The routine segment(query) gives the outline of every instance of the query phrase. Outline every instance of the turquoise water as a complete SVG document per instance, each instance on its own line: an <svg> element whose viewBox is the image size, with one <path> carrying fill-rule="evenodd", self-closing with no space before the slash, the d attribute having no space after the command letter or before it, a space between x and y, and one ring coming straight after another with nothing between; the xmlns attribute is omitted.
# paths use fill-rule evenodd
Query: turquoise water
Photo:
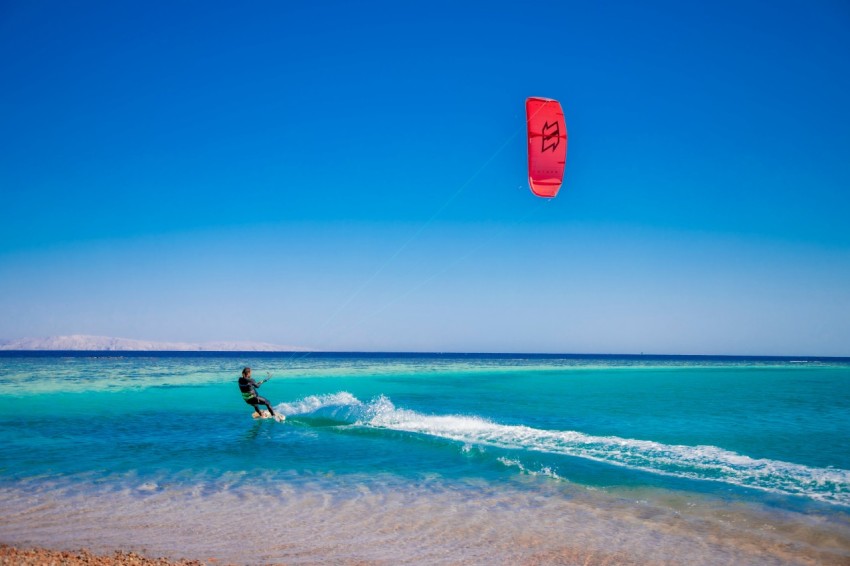
<svg viewBox="0 0 850 566"><path fill-rule="evenodd" d="M300 354L122 355L100 354L0 356L0 502L8 512L0 525L0 541L79 546L143 545L174 555L208 553L239 563L312 562L331 555L342 561L510 562L559 552L622 553L637 562L667 559L712 563L720 556L746 556L751 563L794 563L797 553L839 563L850 558L850 361L805 359ZM243 365L252 366L255 378L274 376L260 391L287 419L286 424L253 420L234 383ZM221 537L235 520L259 521L264 535L251 542L265 553L245 555L239 542ZM74 508L78 521L57 525L56 516ZM694 560L694 540L704 553ZM565 532L578 538L564 544Z"/></svg>

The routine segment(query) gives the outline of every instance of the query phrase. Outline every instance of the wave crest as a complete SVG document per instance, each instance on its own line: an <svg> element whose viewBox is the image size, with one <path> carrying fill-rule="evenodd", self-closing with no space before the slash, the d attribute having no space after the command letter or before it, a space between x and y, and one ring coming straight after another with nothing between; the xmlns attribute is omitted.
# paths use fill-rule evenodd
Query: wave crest
<svg viewBox="0 0 850 566"><path fill-rule="evenodd" d="M281 404L276 408L288 416L318 417L335 420L339 423L425 435L458 442L464 445L481 445L513 450L523 450L582 458L646 472L690 479L719 481L740 486L790 495L801 495L832 504L850 505L850 471L833 468L817 468L769 459L757 459L714 446L669 445L647 440L593 436L574 431L544 430L521 425L504 425L476 416L448 415L428 415L396 407L388 397L382 395L365 404L346 391L329 395L311 396L291 404ZM553 471L546 475L558 476Z"/></svg>

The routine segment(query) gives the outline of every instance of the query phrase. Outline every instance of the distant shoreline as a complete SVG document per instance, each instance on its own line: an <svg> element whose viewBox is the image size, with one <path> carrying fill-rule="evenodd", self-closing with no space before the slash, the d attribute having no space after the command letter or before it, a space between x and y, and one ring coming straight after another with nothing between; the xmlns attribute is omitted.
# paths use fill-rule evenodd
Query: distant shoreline
<svg viewBox="0 0 850 566"><path fill-rule="evenodd" d="M12 350L25 351L183 351L191 352L204 351L238 351L303 352L312 350L301 346L286 345L246 340L214 340L201 342L167 341L168 342L106 336L74 334L70 335L39 337L34 337L0 340L0 351Z"/></svg>

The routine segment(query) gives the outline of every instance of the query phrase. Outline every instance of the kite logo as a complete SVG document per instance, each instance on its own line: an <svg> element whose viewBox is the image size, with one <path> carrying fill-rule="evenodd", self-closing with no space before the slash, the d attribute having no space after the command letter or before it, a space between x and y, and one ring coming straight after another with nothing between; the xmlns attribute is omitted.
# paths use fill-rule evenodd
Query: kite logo
<svg viewBox="0 0 850 566"><path fill-rule="evenodd" d="M541 153L550 150L554 152L560 143L560 139L559 122L557 121L551 124L547 121L543 127L542 138L542 146Z"/></svg>

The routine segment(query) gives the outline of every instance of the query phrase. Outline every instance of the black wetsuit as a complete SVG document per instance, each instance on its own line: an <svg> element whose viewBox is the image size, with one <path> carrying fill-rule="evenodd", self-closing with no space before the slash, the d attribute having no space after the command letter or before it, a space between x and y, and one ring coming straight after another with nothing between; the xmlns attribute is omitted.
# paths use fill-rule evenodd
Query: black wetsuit
<svg viewBox="0 0 850 566"><path fill-rule="evenodd" d="M249 377L243 376L239 378L238 383L243 398L248 404L253 406L256 412L259 414L261 413L259 406L264 405L267 407L271 415L275 414L268 400L258 395L256 389L262 385Z"/></svg>

